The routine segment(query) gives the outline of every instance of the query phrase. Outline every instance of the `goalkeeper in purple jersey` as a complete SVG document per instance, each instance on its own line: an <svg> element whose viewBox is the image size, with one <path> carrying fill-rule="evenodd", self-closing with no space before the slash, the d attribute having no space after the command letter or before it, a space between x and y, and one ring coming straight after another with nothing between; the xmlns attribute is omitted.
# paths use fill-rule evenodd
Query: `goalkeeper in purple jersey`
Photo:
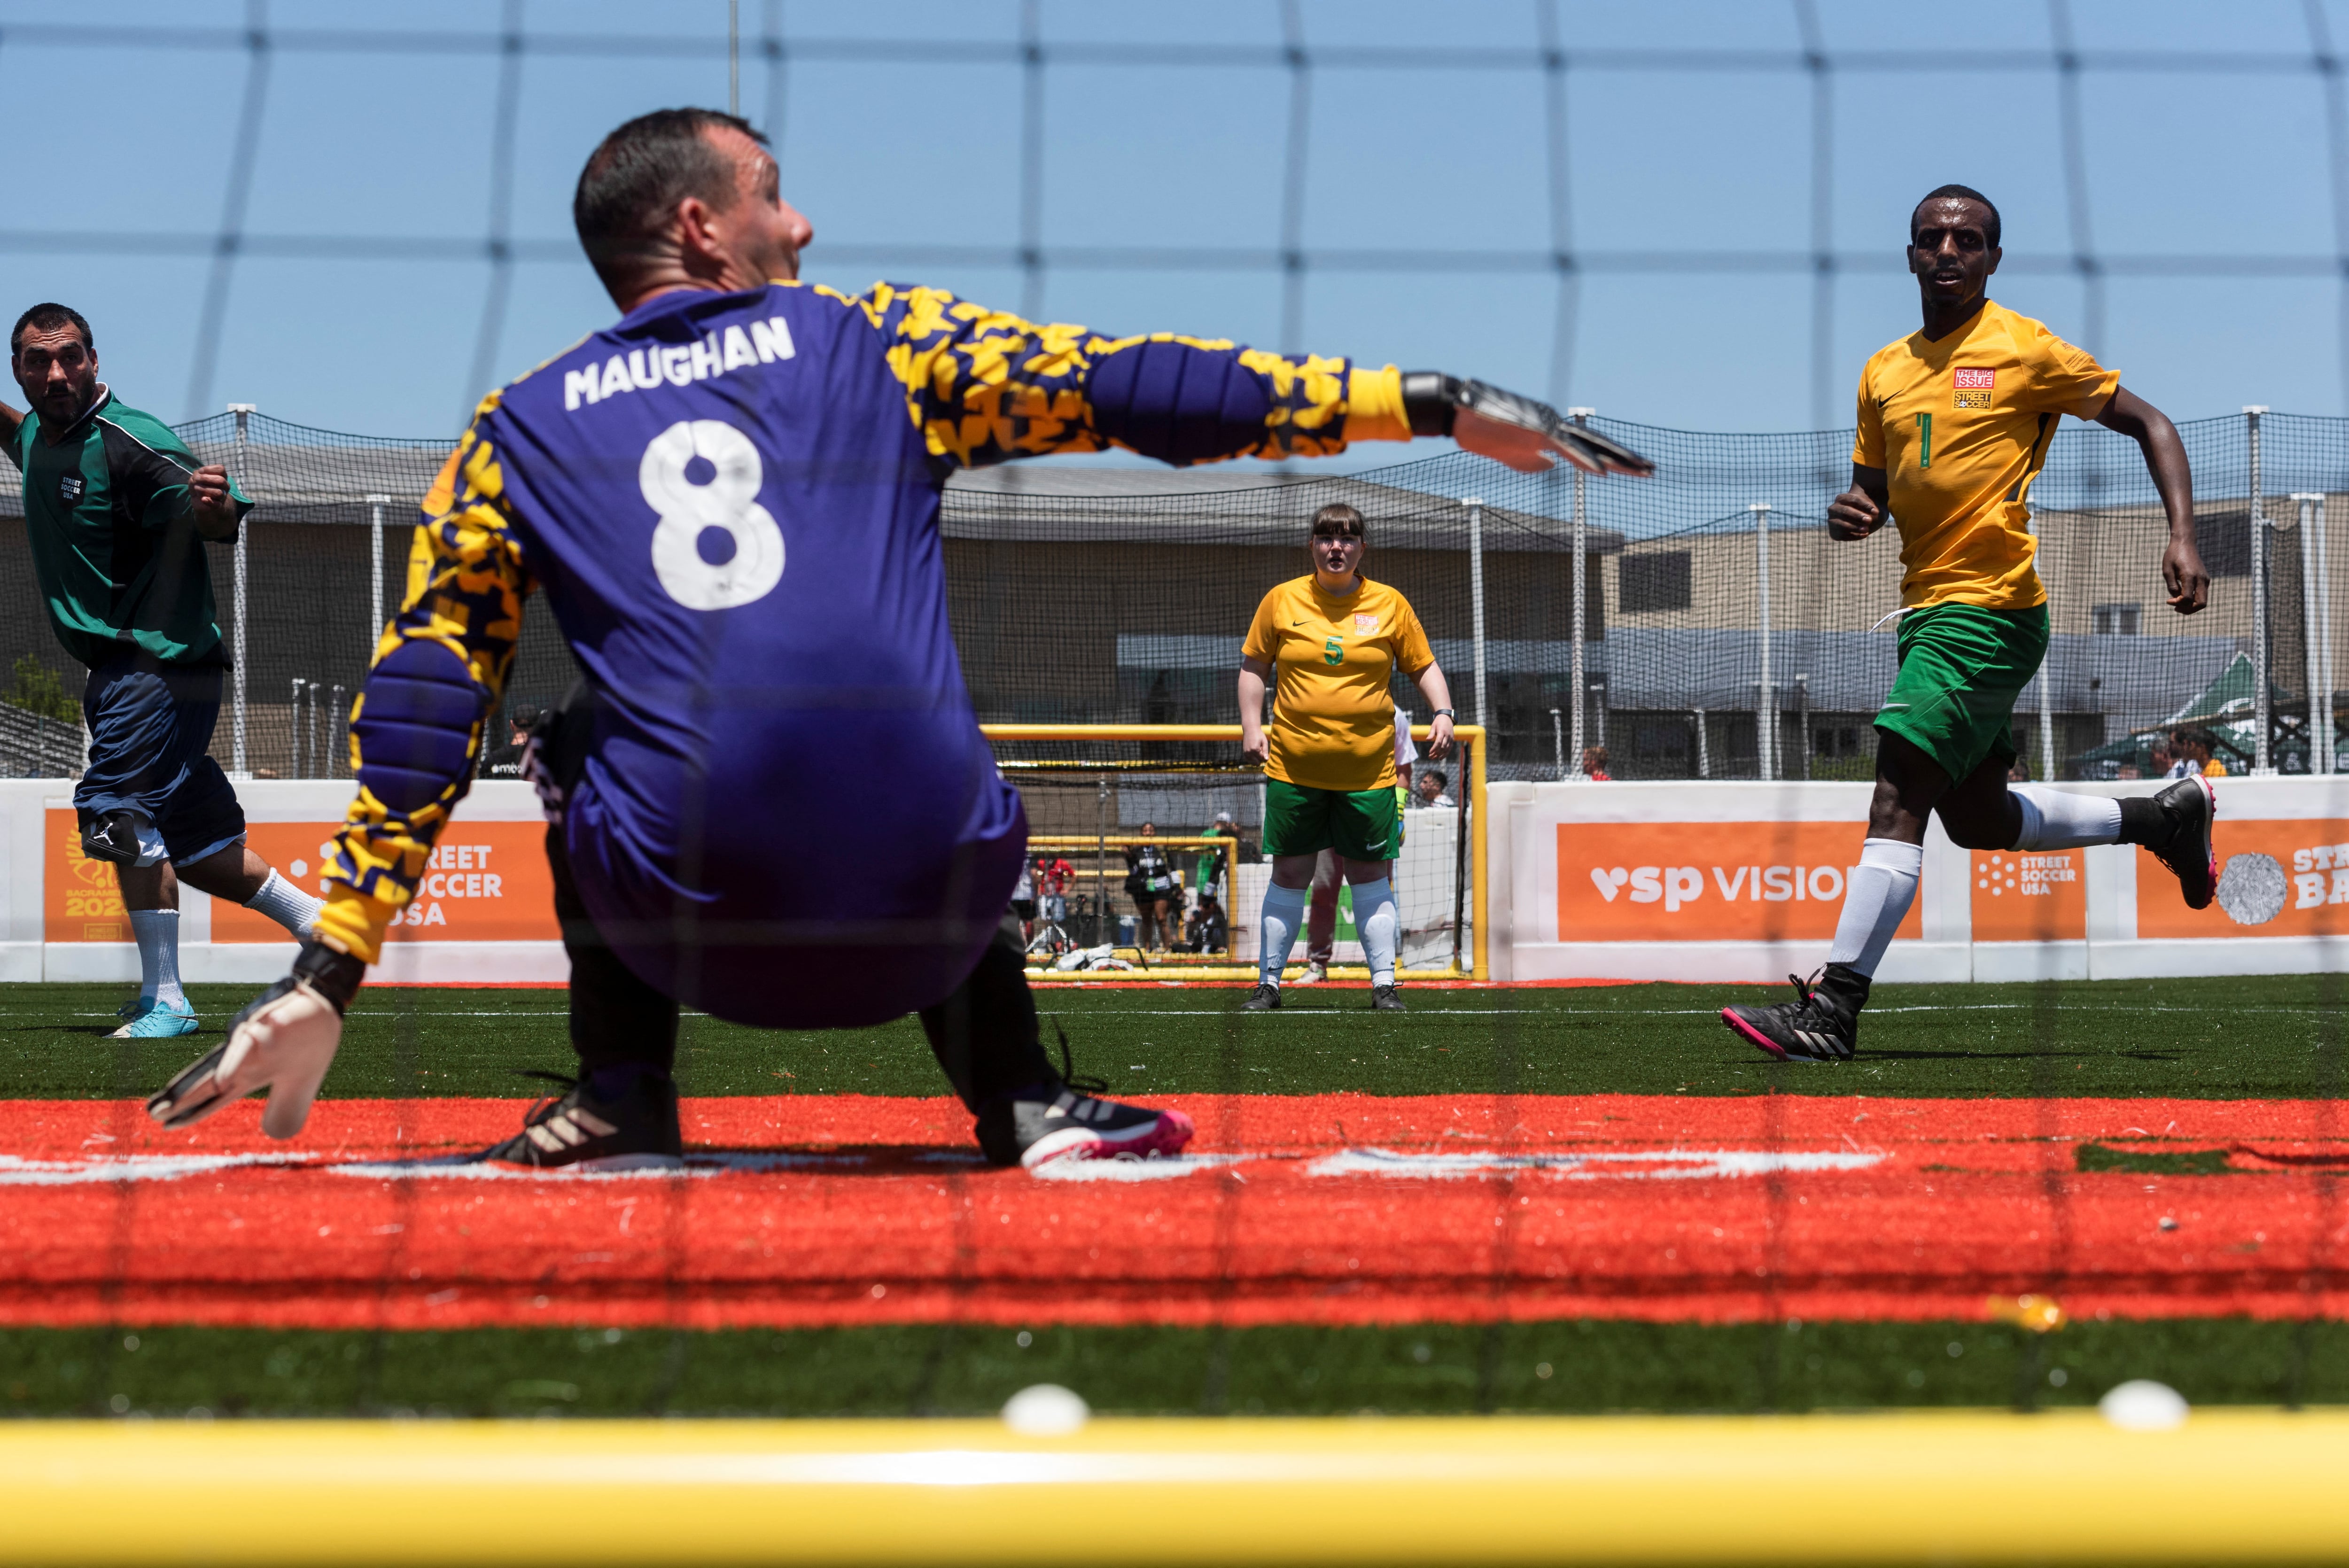
<svg viewBox="0 0 2349 1568"><path fill-rule="evenodd" d="M241 1095L268 1089L267 1131L295 1133L339 1039L341 1016L466 788L512 660L526 594L542 591L586 675L537 743L581 1077L487 1157L540 1166L672 1162L682 1153L672 1068L680 1002L744 1024L793 1029L872 1025L915 1010L988 1157L1002 1163L1178 1151L1192 1134L1185 1117L1099 1099L1064 1079L1044 1053L1008 902L1025 856L1025 818L977 725L949 630L938 523L941 486L956 468L1115 445L1171 462L1337 453L1350 441L1440 433L1529 471L1562 457L1588 468L1644 471L1643 460L1485 384L1165 335L1113 338L1073 325L1036 325L934 290L882 284L855 298L795 281L811 225L782 201L764 139L737 118L691 109L659 111L619 127L589 159L574 199L580 240L623 317L486 399L424 504L403 608L386 632L352 723L359 789L327 872L328 903L292 974L246 1009L223 1044L149 1102L158 1120L184 1126ZM859 784L816 838L780 831L808 755L855 757Z"/></svg>

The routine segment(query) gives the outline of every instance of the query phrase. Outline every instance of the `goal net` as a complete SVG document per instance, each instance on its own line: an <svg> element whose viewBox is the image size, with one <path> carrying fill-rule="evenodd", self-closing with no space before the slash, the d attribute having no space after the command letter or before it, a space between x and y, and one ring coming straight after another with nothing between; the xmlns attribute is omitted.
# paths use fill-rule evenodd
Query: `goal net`
<svg viewBox="0 0 2349 1568"><path fill-rule="evenodd" d="M1240 756L1238 725L987 725L1001 770L1021 793L1030 828L1030 876L1019 903L1033 971L1078 976L1129 968L1165 979L1245 977L1259 961L1258 912L1273 869L1263 852L1264 781L1260 767ZM1481 732L1468 726L1445 766L1464 783L1439 804L1408 804L1402 811L1403 845L1390 872L1401 920L1400 966L1408 978L1463 976L1476 973L1483 861L1475 847L1484 779ZM1293 967L1322 960L1341 978L1367 974L1348 887L1326 875L1315 896L1315 916L1290 955Z"/></svg>

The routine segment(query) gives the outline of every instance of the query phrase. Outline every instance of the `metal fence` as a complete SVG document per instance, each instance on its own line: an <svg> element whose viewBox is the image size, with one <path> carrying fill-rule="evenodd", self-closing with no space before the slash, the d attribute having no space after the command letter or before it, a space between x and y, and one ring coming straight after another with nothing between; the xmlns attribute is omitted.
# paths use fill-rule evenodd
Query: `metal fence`
<svg viewBox="0 0 2349 1568"><path fill-rule="evenodd" d="M1660 462L1648 482L1517 474L1459 453L1343 478L1016 465L959 476L947 489L941 542L966 678L982 718L1009 723L1230 723L1241 637L1264 591L1305 571L1304 521L1327 501L1350 500L1371 521L1368 573L1400 588L1417 608L1464 717L1486 724L1495 778L1570 777L1586 746L1604 746L1615 779L1864 778L1872 769L1869 721L1893 675L1900 568L1891 531L1861 544L1829 541L1823 511L1849 477L1848 430L1749 437L1592 422ZM2158 569L2167 527L2137 450L2110 431L2067 423L2031 497L2054 634L2045 665L2018 707L2016 738L2035 777L2111 778L2148 766L2154 737L2180 723L2211 728L2230 770L2331 771L2342 767L2336 560L2329 533L2349 525L2349 420L2251 412L2181 427L2196 474L2198 532L2214 582L2209 609L2188 618L2168 609ZM237 543L211 549L234 675L214 754L232 770L265 777L338 776L347 771L347 716L381 627L403 590L413 511L450 446L318 432L241 408L182 428L198 456L231 465L258 503ZM81 679L47 628L13 486L0 502L1 670L32 659L78 698ZM526 614L508 706L542 706L561 696L575 668L542 605ZM0 769L53 769L66 742L0 725ZM1399 680L1397 702L1421 720L1428 705Z"/></svg>

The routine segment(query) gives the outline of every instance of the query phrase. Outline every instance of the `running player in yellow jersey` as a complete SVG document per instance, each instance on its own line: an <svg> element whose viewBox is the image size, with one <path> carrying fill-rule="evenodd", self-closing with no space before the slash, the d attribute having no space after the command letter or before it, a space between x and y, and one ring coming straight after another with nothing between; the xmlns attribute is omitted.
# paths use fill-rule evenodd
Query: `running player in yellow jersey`
<svg viewBox="0 0 2349 1568"><path fill-rule="evenodd" d="M1401 822L1395 786L1395 711L1389 686L1396 669L1413 679L1434 710L1429 755L1440 760L1451 749L1453 715L1448 687L1414 613L1402 593L1360 573L1367 545L1364 518L1351 506L1333 504L1315 514L1309 548L1314 572L1275 587L1261 602L1244 645L1238 691L1245 753L1266 767L1265 851L1274 864L1259 922L1259 984L1243 1007L1259 1012L1279 1006L1281 975L1305 913L1319 852L1332 848L1341 859L1371 976L1373 1008L1403 1011L1394 987L1400 923L1388 868L1399 852ZM1262 725L1265 682L1278 669L1274 723L1268 738Z"/></svg>
<svg viewBox="0 0 2349 1568"><path fill-rule="evenodd" d="M2195 545L2188 457L2169 419L2119 385L2120 376L2033 321L1989 301L1985 285L2001 261L1999 212L1981 192L1951 184L1930 192L1913 211L1908 262L1920 286L1923 329L1877 352L1860 378L1852 486L1827 511L1831 538L1862 541L1891 520L1899 529L1904 569L1898 676L1874 724L1882 738L1868 833L1824 971L1785 1005L1724 1008L1731 1030L1776 1057L1826 1062L1851 1057L1871 978L1917 890L1927 816L1937 811L1951 840L1963 848L2033 851L2116 842L2144 844L2178 875L2189 907L2207 907L2218 875L2210 835L2216 798L2204 779L2186 779L2151 797L2115 800L2007 781L2017 751L2009 723L2017 696L2044 658L2049 634L2045 592L2035 571L2026 496L2063 416L2095 420L2138 443L2170 524L2160 567L2173 612L2191 615L2205 607L2209 579Z"/></svg>

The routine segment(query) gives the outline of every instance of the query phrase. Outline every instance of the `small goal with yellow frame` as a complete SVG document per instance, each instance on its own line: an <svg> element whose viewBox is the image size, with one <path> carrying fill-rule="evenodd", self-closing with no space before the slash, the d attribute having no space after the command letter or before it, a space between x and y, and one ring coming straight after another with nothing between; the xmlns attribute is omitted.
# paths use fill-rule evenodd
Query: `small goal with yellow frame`
<svg viewBox="0 0 2349 1568"><path fill-rule="evenodd" d="M1160 981L1243 979L1256 974L1257 912L1271 870L1261 852L1263 780L1260 766L1241 756L1239 725L1075 725L991 724L983 726L1004 774L1021 792L1030 826L1030 878L1019 895L1033 977L1095 981L1112 967ZM1476 725L1455 730L1455 750L1440 767L1445 785L1438 803L1406 802L1402 852L1392 872L1402 926L1399 974L1408 981L1485 978L1485 734ZM1143 944L1132 868L1152 844L1170 864L1178 883L1166 900L1176 942ZM1332 977L1368 979L1343 886L1324 896ZM1292 953L1292 972L1309 960L1308 938ZM1429 727L1413 726L1413 739L1424 748Z"/></svg>

